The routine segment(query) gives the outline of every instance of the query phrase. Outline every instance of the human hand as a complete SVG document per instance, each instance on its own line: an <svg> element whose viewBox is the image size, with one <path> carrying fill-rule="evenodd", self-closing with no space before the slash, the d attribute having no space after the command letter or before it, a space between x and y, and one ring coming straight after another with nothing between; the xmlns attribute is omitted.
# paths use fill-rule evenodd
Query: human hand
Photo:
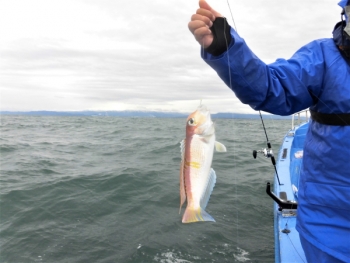
<svg viewBox="0 0 350 263"><path fill-rule="evenodd" d="M197 41L205 48L209 47L212 43L214 38L210 28L217 17L222 17L222 15L210 7L210 5L204 0L199 0L199 9L197 9L196 14L192 14L191 20L188 25L189 29L192 33Z"/></svg>

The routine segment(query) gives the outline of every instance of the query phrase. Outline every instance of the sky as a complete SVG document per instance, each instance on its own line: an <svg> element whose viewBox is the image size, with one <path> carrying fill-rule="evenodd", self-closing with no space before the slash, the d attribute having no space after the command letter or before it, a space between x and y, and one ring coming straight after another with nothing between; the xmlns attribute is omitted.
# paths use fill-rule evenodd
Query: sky
<svg viewBox="0 0 350 263"><path fill-rule="evenodd" d="M187 26L191 16L198 7L198 0L19 0L0 0L0 110L21 111L47 110L62 111L73 111L88 110L115 111L130 110L190 112L196 109L201 100L214 113L220 112L255 113L250 107L242 104L209 66L200 58L200 46L194 39ZM231 8L237 31L257 56L266 63L272 63L278 58L289 58L302 46L315 39L332 37L333 26L340 20L340 8L335 0L251 0L208 0L209 4L228 19L229 23L233 26L229 6Z"/></svg>

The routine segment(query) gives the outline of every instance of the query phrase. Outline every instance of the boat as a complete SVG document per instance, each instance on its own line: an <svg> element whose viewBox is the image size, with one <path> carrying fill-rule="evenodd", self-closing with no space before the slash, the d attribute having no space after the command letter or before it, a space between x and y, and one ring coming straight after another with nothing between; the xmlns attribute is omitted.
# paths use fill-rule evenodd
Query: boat
<svg viewBox="0 0 350 263"><path fill-rule="evenodd" d="M308 110L299 112L292 116L292 127L285 135L280 148L276 162L270 144L267 137L267 148L260 151L252 151L255 159L258 152L262 153L265 157L270 158L275 168L273 191L271 189L271 184L268 182L266 186L266 192L274 201L273 205L274 223L275 259L275 263L307 262L300 240L298 231L296 230L299 180L300 175L300 171L303 155L303 147L309 124ZM296 116L298 116L298 123L296 126Z"/></svg>

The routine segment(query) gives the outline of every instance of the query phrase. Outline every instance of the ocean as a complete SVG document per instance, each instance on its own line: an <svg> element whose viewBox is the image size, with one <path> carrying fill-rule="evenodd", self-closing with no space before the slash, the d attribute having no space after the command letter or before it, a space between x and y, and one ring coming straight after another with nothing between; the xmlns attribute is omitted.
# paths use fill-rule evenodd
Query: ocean
<svg viewBox="0 0 350 263"><path fill-rule="evenodd" d="M227 153L214 153L212 166L217 175L217 181L206 210L217 221L182 224L179 212L179 184L180 142L185 136L185 118L62 117L38 116L1 116L0 158L0 263L14 263L45 262L51 263L75 262L91 262L95 263L116 262L156 262L169 263L206 262L274 262L274 249L272 200L265 193L266 182L273 182L274 169L269 159L263 157L253 158L252 151L266 147L266 138L260 120L240 119L215 119L216 138L227 147ZM292 123L287 120L276 120L265 118L265 125L276 156L284 135Z"/></svg>

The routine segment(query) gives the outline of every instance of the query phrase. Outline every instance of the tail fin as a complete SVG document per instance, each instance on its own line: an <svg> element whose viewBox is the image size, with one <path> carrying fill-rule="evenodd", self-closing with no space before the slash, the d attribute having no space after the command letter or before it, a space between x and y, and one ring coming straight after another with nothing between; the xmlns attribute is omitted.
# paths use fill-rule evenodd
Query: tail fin
<svg viewBox="0 0 350 263"><path fill-rule="evenodd" d="M182 223L189 223L201 221L210 221L215 222L214 218L203 209L202 208L194 209L190 207L187 207L182 218Z"/></svg>

